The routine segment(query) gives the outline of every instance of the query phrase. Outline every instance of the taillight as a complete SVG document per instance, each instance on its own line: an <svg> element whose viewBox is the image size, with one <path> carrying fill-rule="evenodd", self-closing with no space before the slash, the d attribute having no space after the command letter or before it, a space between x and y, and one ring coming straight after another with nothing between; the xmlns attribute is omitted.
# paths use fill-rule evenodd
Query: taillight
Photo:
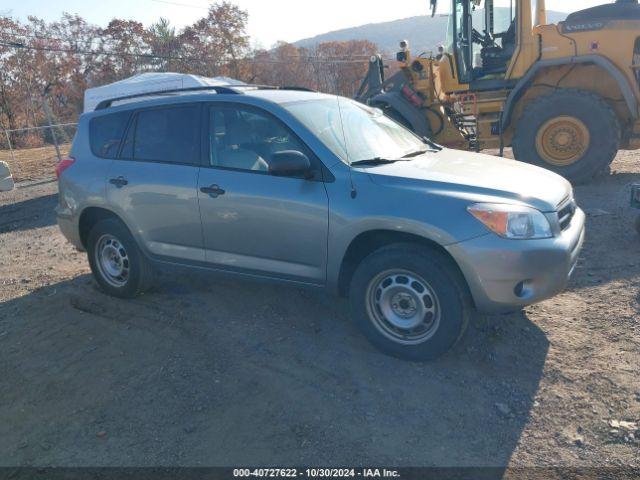
<svg viewBox="0 0 640 480"><path fill-rule="evenodd" d="M71 157L63 157L57 165L55 170L57 179L58 178L60 178L61 174L68 168L76 162L75 158Z"/></svg>

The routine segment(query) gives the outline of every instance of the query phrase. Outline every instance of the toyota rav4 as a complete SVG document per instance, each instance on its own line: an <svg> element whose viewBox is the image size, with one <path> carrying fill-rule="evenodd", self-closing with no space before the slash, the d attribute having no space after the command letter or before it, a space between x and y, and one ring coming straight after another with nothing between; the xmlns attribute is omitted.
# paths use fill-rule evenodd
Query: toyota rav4
<svg viewBox="0 0 640 480"><path fill-rule="evenodd" d="M463 334L471 313L513 311L556 295L565 288L583 243L585 216L575 203L570 184L560 176L540 168L500 158L448 149L418 137L377 110L344 98L306 91L231 85L107 100L81 118L70 156L58 165L60 195L57 212L60 229L73 245L88 252L88 261L99 285L110 295L129 298L141 294L152 282L154 269L165 263L324 288L349 298L354 320L373 344L389 354L412 360L432 360L449 350Z"/></svg>

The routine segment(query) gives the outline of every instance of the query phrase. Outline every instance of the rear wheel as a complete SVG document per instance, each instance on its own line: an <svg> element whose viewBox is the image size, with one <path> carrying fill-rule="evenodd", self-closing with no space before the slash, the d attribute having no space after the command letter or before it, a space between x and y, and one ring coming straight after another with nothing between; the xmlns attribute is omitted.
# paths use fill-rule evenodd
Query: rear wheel
<svg viewBox="0 0 640 480"><path fill-rule="evenodd" d="M606 170L617 154L620 142L620 128L616 114L604 99L592 93L578 90L564 90L535 100L528 105L518 123L513 141L514 154L516 159L540 166L556 172L574 183L583 183Z"/></svg>
<svg viewBox="0 0 640 480"><path fill-rule="evenodd" d="M87 253L92 272L98 283L105 292L113 296L124 298L133 298L144 292L150 285L152 278L152 270L151 266L138 247L132 235L123 223L116 219L107 219L99 222L92 228L89 234L87 244Z"/></svg>
<svg viewBox="0 0 640 480"><path fill-rule="evenodd" d="M470 301L464 280L452 263L439 252L409 244L397 244L378 250L365 259L358 267L353 277L350 292L350 302L353 317L362 331L373 344L385 353L408 360L421 361L433 360L450 350L461 337L467 326L470 313Z"/></svg>

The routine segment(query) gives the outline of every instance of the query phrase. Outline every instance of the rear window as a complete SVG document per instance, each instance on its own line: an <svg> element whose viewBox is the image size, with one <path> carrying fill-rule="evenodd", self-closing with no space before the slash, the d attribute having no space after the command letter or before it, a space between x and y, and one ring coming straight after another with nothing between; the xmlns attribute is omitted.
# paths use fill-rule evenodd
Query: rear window
<svg viewBox="0 0 640 480"><path fill-rule="evenodd" d="M137 114L134 130L129 137L123 154L135 160L156 161L160 162L184 164L194 164L198 163L200 147L199 107L194 106L164 108L142 111Z"/></svg>
<svg viewBox="0 0 640 480"><path fill-rule="evenodd" d="M120 144L126 128L130 113L127 111L100 116L91 120L90 125L90 139L91 149L94 155L104 158L113 159L117 156Z"/></svg>

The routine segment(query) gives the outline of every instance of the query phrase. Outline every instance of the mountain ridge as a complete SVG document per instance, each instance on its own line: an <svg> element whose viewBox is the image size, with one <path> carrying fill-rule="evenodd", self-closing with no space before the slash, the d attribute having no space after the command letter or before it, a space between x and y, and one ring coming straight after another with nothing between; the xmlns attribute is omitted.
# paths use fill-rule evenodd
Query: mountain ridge
<svg viewBox="0 0 640 480"><path fill-rule="evenodd" d="M447 30L448 16L441 16L431 17L427 15L423 15L377 23L371 23L324 33L312 37L299 40L292 44L298 47L311 48L321 43L333 41L368 40L378 45L378 49L382 52L391 52L397 50L399 41L408 40L414 52L423 51L432 51L440 44L445 42ZM569 13L553 11L547 11L549 23L556 23L565 19Z"/></svg>

